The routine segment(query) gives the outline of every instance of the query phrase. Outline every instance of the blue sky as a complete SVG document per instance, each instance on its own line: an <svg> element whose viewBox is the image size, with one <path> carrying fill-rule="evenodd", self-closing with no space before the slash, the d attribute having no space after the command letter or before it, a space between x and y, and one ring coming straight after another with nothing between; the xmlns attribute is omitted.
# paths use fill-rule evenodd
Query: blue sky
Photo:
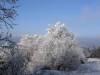
<svg viewBox="0 0 100 75"><path fill-rule="evenodd" d="M48 28L48 24L54 24L58 21L60 21L66 24L66 28L67 27L69 31L73 32L76 36L87 37L100 37L100 0L19 0L18 5L20 5L20 8L18 10L18 14L19 14L16 19L16 23L19 24L15 27L14 31L17 35L21 34L25 34L27 33L32 34L36 33L38 34L42 34L46 33L46 28Z"/></svg>

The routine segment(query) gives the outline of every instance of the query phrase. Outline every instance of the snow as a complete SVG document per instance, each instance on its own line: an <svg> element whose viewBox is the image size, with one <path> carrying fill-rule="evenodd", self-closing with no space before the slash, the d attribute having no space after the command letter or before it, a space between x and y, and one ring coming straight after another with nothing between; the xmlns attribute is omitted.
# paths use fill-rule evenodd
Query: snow
<svg viewBox="0 0 100 75"><path fill-rule="evenodd" d="M85 64L81 64L79 68L75 71L66 72L64 71L48 70L40 71L37 72L38 75L100 75L100 59L94 58L88 58L87 63Z"/></svg>
<svg viewBox="0 0 100 75"><path fill-rule="evenodd" d="M90 63L88 62L93 63L93 62L96 63L100 63L100 59L98 58L88 58L87 62Z"/></svg>

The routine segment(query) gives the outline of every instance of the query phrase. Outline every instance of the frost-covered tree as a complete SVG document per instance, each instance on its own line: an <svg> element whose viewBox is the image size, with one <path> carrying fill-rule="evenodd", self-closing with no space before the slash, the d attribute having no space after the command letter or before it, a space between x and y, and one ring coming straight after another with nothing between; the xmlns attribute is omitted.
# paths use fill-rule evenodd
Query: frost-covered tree
<svg viewBox="0 0 100 75"><path fill-rule="evenodd" d="M62 23L57 22L56 24L48 29L48 33L44 35L41 36L37 35L30 36L26 36L23 38L21 40L19 44L22 47L20 48L26 49L25 52L30 54L29 55L30 61L28 63L26 67L28 71L33 72L36 68L40 67L44 67L41 69L45 68L43 69L47 68L57 70L73 70L77 69L78 65L79 67L80 61L81 60L85 58L83 57L85 57L83 53L82 48L80 48L75 40L74 35L66 29L65 25Z"/></svg>
<svg viewBox="0 0 100 75"><path fill-rule="evenodd" d="M11 38L11 32L14 26L15 25L16 25L14 22L16 15L17 17L17 13L16 6L17 8L16 4L17 0L0 0L0 75L17 75L18 71L20 70L19 65L20 63L20 67L22 65L21 60L22 62L21 57L19 52L18 54L18 50L19 49L15 48L16 44Z"/></svg>

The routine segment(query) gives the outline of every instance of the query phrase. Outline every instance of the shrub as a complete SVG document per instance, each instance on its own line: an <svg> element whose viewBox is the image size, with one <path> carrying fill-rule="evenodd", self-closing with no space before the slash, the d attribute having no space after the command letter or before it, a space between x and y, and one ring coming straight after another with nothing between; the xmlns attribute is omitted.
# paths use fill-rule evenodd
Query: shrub
<svg viewBox="0 0 100 75"><path fill-rule="evenodd" d="M84 53L83 55L82 47L81 49L76 42L74 37L72 33L68 32L68 31L64 25L65 24L60 23L56 23L56 24L48 29L48 33L44 35L41 36L37 35L30 36L26 36L23 38L21 40L19 44L21 47L19 48L25 49L26 54L30 55L29 56L29 61L26 68L28 70L26 71L32 72L36 70L36 68L41 67L45 67L43 68L47 67L51 69L60 70L73 70L77 69L77 68L80 64L80 59L81 61L84 57Z"/></svg>
<svg viewBox="0 0 100 75"><path fill-rule="evenodd" d="M90 57L93 58L100 58L100 47L97 47L99 48L95 48L94 51L93 49L91 54Z"/></svg>
<svg viewBox="0 0 100 75"><path fill-rule="evenodd" d="M24 69L26 61L26 59L24 55L24 53L22 53L22 51L18 49L20 48L16 47L18 46L13 44L14 46L11 45L5 46L0 47L0 75L23 75L24 73Z"/></svg>
<svg viewBox="0 0 100 75"><path fill-rule="evenodd" d="M86 58L89 58L92 52L93 51L89 48L83 48L83 52Z"/></svg>

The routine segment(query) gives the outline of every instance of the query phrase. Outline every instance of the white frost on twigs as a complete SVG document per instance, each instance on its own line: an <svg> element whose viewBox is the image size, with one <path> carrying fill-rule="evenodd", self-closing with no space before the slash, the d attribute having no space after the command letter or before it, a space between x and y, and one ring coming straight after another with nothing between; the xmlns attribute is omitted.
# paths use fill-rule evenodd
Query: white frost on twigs
<svg viewBox="0 0 100 75"><path fill-rule="evenodd" d="M27 36L23 37L20 42L19 45L23 46L22 47L27 49L27 52L31 53L30 54L30 60L28 64L27 65L27 69L31 71L32 71L38 66L47 66L51 68L51 69L64 70L73 70L77 68L80 63L80 60L84 58L84 54L83 53L82 48L79 47L75 39L73 34L70 32L68 32L68 31L63 23L57 22L55 25L49 28L48 29L48 33L46 35L38 36L40 35Z"/></svg>

